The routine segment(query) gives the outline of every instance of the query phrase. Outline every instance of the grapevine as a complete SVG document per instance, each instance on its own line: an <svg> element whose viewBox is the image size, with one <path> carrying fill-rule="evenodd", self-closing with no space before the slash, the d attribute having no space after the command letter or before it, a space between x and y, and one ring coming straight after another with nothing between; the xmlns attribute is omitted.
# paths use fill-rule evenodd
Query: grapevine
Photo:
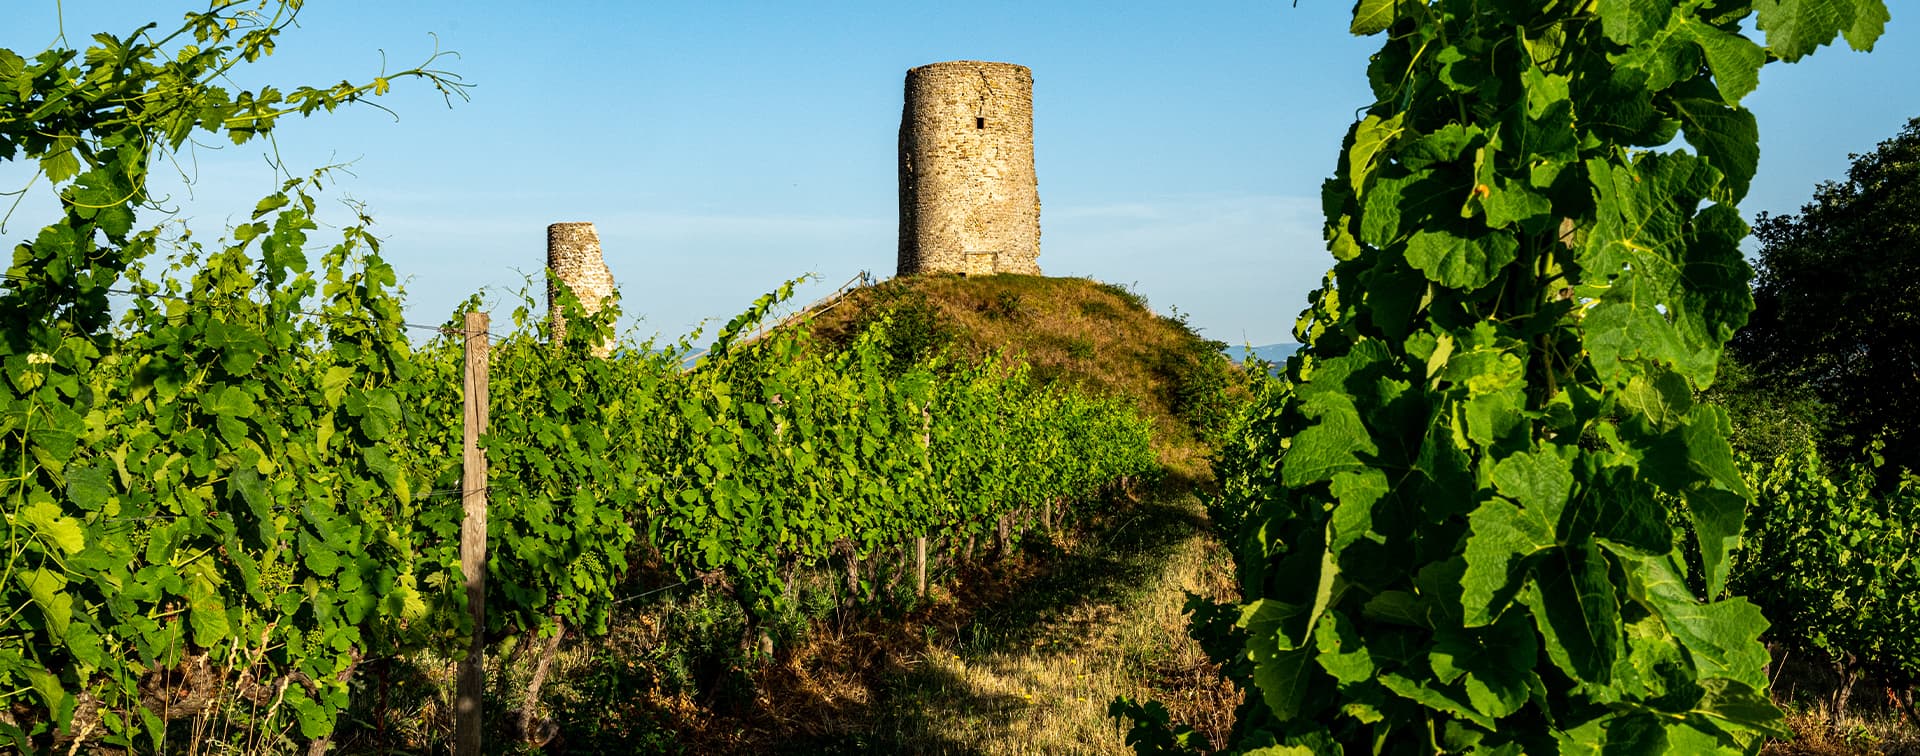
<svg viewBox="0 0 1920 756"><path fill-rule="evenodd" d="M1758 167L1757 122L1741 105L1767 60L1797 60L1842 34L1856 48L1869 49L1888 17L1880 0L1610 0L1531 2L1359 0L1350 31L1387 37L1368 69L1375 102L1346 136L1335 177L1322 189L1334 268L1296 329L1306 347L1289 364L1288 382L1241 425L1219 512L1232 525L1242 604L1195 603L1195 629L1247 691L1230 747L1278 752L1744 752L1788 731L1765 694L1764 618L1750 602L1725 595L1730 552L1740 543L1749 491L1728 445L1725 412L1692 399L1713 381L1722 347L1753 307L1738 243L1748 232L1736 209ZM1691 575L1667 510L1684 510L1701 568ZM1182 743L1148 724L1137 743Z"/></svg>
<svg viewBox="0 0 1920 756"><path fill-rule="evenodd" d="M924 536L959 541L1039 504L1084 502L1153 465L1148 423L1122 402L1040 387L1013 362L894 364L884 323L847 350L828 351L794 328L751 342L739 337L791 292L791 285L749 307L692 372L679 367L686 351L616 340L617 301L591 309L557 286L568 327L562 341L525 306L494 351L489 496L488 624L470 627L459 565L462 339L455 329L416 343L395 275L362 213L310 260L327 173L289 180L215 243L147 226L146 166L200 129L243 143L269 132L283 115L317 113L384 93L395 79L419 79L457 95L458 77L424 66L359 85L231 93L215 85L230 68L266 55L300 3L264 3L267 14L220 2L169 37L99 35L89 51L51 50L30 60L0 49L0 160L34 160L61 199L60 218L15 250L0 303L7 324L0 342L0 506L5 532L0 579L0 748L28 752L93 745L165 751L172 717L223 721L246 751L325 745L351 701L356 670L373 661L424 654L459 655L475 632L492 641L605 630L635 547L644 543L688 580L713 578L762 620L791 598L781 575L843 559L863 561Z"/></svg>

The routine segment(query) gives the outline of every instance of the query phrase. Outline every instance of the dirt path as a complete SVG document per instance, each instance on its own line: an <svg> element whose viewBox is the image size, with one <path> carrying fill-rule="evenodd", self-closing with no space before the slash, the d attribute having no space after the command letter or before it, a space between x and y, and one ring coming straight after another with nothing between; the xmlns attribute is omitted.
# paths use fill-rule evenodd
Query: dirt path
<svg viewBox="0 0 1920 756"><path fill-rule="evenodd" d="M934 636L924 652L903 662L878 691L873 731L838 742L807 744L848 752L1002 754L1128 754L1121 725L1106 713L1115 695L1158 698L1182 718L1212 730L1227 727L1237 699L1187 633L1182 609L1189 591L1218 597L1229 589L1231 568L1217 542L1206 531L1203 506L1190 492L1172 488L1125 511L1062 549L1036 557L1047 570L1003 602L978 610L966 625L929 629Z"/></svg>
<svg viewBox="0 0 1920 756"><path fill-rule="evenodd" d="M611 634L570 645L560 656L546 696L562 735L543 750L548 753L667 752L679 753L1128 754L1122 725L1106 713L1115 696L1156 700L1212 738L1229 726L1238 695L1188 636L1183 608L1188 591L1219 598L1231 593L1231 563L1208 530L1203 506L1188 484L1167 482L1138 501L1116 503L1054 539L1030 540L1004 561L986 554L938 580L934 598L898 611L845 611L827 601L771 660L749 664L735 647L744 626L737 609L723 599L697 593L630 608L614 620Z"/></svg>

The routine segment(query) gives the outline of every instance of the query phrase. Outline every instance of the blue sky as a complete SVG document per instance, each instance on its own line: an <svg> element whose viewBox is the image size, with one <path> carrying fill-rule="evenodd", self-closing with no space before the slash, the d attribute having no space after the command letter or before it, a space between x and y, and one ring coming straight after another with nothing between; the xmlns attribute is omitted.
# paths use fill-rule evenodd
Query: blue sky
<svg viewBox="0 0 1920 756"><path fill-rule="evenodd" d="M637 330L675 338L706 321L720 322L789 277L817 273L814 296L863 270L890 276L895 259L896 145L903 72L914 65L953 59L1009 60L1034 69L1037 166L1042 204L1042 265L1050 275L1082 275L1133 286L1163 313L1176 307L1213 339L1259 344L1291 340L1292 322L1329 263L1319 237L1318 186L1331 171L1343 131L1368 100L1363 65L1379 41L1346 35L1347 1L1231 2L1144 7L1107 3L719 3L333 2L314 0L271 58L242 75L237 84L326 84L411 67L439 48L461 54L440 63L473 83L472 100L449 107L419 82L401 82L381 102L400 117L365 107L283 124L276 135L279 154L296 170L349 161L351 173L327 194L367 202L390 260L408 283L410 318L435 323L473 290L513 291L544 264L544 228L553 221L594 221ZM1795 211L1818 181L1842 177L1849 153L1867 151L1920 111L1920 18L1899 9L1873 55L1829 48L1800 64L1769 66L1749 104L1761 120L1763 158L1743 214ZM204 236L239 218L277 182L260 146L196 149L179 159L194 185L167 184L192 226ZM193 3L8 0L0 45L29 56L54 41L62 13L70 41L95 31L127 32L148 19L168 24ZM0 234L7 248L34 232L52 210L50 200L29 198ZM0 187L18 189L29 173L0 165Z"/></svg>

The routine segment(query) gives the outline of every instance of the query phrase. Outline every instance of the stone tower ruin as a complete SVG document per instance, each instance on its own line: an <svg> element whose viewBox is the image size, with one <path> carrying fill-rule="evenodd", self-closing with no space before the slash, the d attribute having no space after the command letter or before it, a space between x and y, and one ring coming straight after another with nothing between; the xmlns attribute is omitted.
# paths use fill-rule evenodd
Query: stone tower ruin
<svg viewBox="0 0 1920 756"><path fill-rule="evenodd" d="M952 61L916 67L907 71L899 143L900 209L898 275L938 271L975 275L1007 272L1039 275L1040 210L1034 162L1031 71L1023 66L998 62Z"/></svg>
<svg viewBox="0 0 1920 756"><path fill-rule="evenodd" d="M551 272L548 295L553 337L556 343L564 339L565 325L554 280L565 283L579 299L584 310L591 313L600 311L604 300L614 293L614 280L604 260L595 224L588 222L552 223L547 230L547 266ZM604 357L609 352L606 344L595 347L595 354Z"/></svg>

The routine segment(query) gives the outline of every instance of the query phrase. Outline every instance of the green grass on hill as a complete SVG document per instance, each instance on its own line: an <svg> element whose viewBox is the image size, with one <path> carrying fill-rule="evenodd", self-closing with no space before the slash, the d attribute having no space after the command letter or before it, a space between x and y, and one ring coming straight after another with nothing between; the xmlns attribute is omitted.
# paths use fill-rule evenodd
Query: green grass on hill
<svg viewBox="0 0 1920 756"><path fill-rule="evenodd" d="M853 293L812 319L813 334L835 345L846 345L877 320L889 317L902 361L943 350L957 359L970 362L996 352L1025 361L1043 383L1067 383L1100 395L1128 397L1154 421L1163 459L1182 468L1194 468L1204 443L1226 428L1235 394L1244 390L1230 362L1222 355L1223 344L1202 338L1181 318L1154 314L1143 297L1123 287L1082 278L1060 278L1007 274L975 277L935 274L897 278Z"/></svg>

